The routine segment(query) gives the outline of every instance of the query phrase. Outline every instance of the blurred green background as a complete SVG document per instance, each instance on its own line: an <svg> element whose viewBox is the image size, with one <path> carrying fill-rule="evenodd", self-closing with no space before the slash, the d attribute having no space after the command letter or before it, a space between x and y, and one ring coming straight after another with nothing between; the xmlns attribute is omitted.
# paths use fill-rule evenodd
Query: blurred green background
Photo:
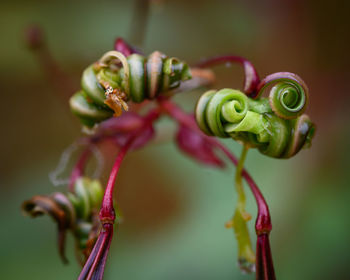
<svg viewBox="0 0 350 280"><path fill-rule="evenodd" d="M350 279L348 264L350 257L350 225L349 150L347 146L350 134L349 95L349 1L291 1L187 1L152 1L143 47L146 54L156 49L193 63L210 56L229 53L245 56L255 64L261 77L274 72L287 71L299 74L309 85L311 97L308 113L319 127L312 148L287 161L271 159L252 151L248 154L247 167L262 190L270 206L273 228L270 236L277 279ZM47 176L56 166L63 150L80 136L80 127L78 120L71 116L66 100L72 92L60 92L67 84L55 89L33 54L25 47L23 30L30 24L37 24L44 29L49 47L64 72L71 76L74 88L78 90L81 71L90 63L112 48L114 40L118 35L135 41L131 28L136 1L1 1L0 8L0 72L1 111L0 214L0 257L1 279L75 279L80 269L74 259L73 240L69 240L68 255L71 262L67 267L61 263L56 250L56 228L48 217L33 220L22 216L20 209L21 202L36 194L46 194L57 190ZM158 125L162 140L127 156L117 181L117 196L124 218L114 237L104 279L254 279L253 275L241 275L236 264L236 243L232 231L224 228L224 224L232 216L236 199L233 184L234 167L229 166L223 171L199 165L179 152L172 141L175 126L167 119ZM216 87L241 88L243 76L240 66L214 68L219 78ZM192 110L200 92L192 92L174 99L188 110ZM257 211L250 193L247 189L249 212L255 217ZM236 154L240 152L240 144L224 141ZM104 183L113 158L106 156ZM254 218L249 226L254 234Z"/></svg>

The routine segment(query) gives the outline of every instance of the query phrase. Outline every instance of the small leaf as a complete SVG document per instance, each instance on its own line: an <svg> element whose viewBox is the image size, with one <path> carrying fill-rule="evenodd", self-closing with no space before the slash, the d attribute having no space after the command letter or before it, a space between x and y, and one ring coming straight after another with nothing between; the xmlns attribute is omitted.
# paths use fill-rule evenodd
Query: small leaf
<svg viewBox="0 0 350 280"><path fill-rule="evenodd" d="M181 150L189 156L200 162L204 164L222 168L225 166L224 162L216 155L214 149L216 148L208 141L208 137L199 131L195 131L185 126L180 125L178 131L176 135L176 143L180 150Z"/></svg>

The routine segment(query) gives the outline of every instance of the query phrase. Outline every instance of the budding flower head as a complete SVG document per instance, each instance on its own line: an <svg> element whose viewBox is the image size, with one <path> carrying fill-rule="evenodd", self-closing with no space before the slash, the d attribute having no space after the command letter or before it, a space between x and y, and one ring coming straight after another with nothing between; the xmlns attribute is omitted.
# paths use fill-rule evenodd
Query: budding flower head
<svg viewBox="0 0 350 280"><path fill-rule="evenodd" d="M98 210L102 201L103 191L102 187L99 181L90 179L86 177L80 177L75 181L73 192L62 193L56 192L49 195L37 195L26 201L22 205L22 209L25 214L34 217L40 216L46 214L52 217L57 224L58 232L58 243L59 253L64 263L68 263L65 254L65 241L66 233L69 229L75 238L77 254L81 263L88 257L96 240L100 226L98 215Z"/></svg>

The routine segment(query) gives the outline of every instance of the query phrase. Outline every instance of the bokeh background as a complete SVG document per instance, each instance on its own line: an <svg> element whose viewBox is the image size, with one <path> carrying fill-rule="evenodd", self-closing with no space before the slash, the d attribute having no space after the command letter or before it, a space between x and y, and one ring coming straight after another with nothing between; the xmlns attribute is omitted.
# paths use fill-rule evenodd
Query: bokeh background
<svg viewBox="0 0 350 280"><path fill-rule="evenodd" d="M146 54L156 49L193 63L210 56L229 53L245 56L255 63L261 77L277 71L288 71L298 73L309 85L311 95L308 113L316 123L318 130L311 149L305 150L289 161L270 159L252 150L248 156L247 167L261 188L270 206L273 224L273 230L270 237L277 279L350 279L349 265L350 253L350 221L349 150L350 122L349 108L349 20L350 2L337 0L329 1L276 0L258 1L164 1L152 1L142 47ZM56 228L48 217L33 220L22 216L20 209L21 202L36 194L45 194L59 190L51 184L48 175L56 166L63 150L81 135L78 120L71 116L68 106L69 88L78 89L81 71L90 63L112 48L115 37L121 36L135 44L140 44L135 25L136 1L49 1L5 0L0 3L0 88L1 92L0 231L0 257L1 279L75 279L80 270L74 259L73 242L69 239L68 256L71 261L67 267L61 263L56 250ZM241 275L236 264L236 244L232 231L223 226L233 213L236 199L233 184L234 167L229 166L223 171L200 165L183 155L172 142L175 125L165 118L158 126L160 140L127 156L117 181L117 198L125 219L114 237L105 275L105 279L254 279L253 275ZM45 32L47 44L62 71L71 77L72 85L61 81L61 74L55 72L55 79L49 78L48 71L44 71L35 54L26 48L24 30L31 24L38 24ZM241 88L243 75L239 65L226 66L214 68L219 78L216 87ZM188 110L192 110L199 91L174 98ZM106 181L112 158L107 156L102 181ZM256 208L248 190L249 211L255 218ZM224 141L237 154L240 150L240 144ZM249 224L254 234L254 220ZM110 148L109 155L116 152Z"/></svg>

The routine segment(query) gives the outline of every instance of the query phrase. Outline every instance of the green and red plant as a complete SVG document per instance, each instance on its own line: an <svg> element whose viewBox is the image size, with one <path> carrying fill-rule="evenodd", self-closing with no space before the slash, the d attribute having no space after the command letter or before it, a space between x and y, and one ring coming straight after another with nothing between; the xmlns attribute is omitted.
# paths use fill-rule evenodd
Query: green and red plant
<svg viewBox="0 0 350 280"><path fill-rule="evenodd" d="M70 230L75 238L77 255L83 267L78 279L102 279L113 234L114 223L119 221L115 211L113 195L117 174L124 158L128 152L145 146L155 135L154 123L160 118L166 115L173 119L178 125L175 141L181 150L200 163L220 168L224 167L224 162L217 152L221 151L236 167L235 182L238 195L238 200L235 212L227 227L233 227L238 243L239 264L242 270L249 272L256 271L256 279L275 279L269 240L269 234L272 228L269 208L261 192L243 165L249 148L257 148L261 153L274 158L290 158L299 152L302 148L310 146L315 127L308 116L304 114L308 101L308 89L303 80L296 75L288 72L275 73L264 78L260 79L252 63L242 57L234 56L221 56L208 59L191 68L184 62L175 58L170 58L159 52L155 52L146 57L119 37L115 44L114 50L108 52L84 71L82 78L82 89L71 97L70 102L71 111L79 118L89 135L82 139L85 148L73 169L68 184L68 189L66 193L57 192L47 196L35 196L22 204L24 212L34 217L46 213L57 221L59 236L58 240L60 256L65 262L64 248L66 231ZM187 114L177 105L171 101L171 95L196 87L211 87L215 79L215 75L209 68L215 65L227 62L237 62L243 66L245 75L243 91L232 89L210 90L204 93L198 100L194 114ZM96 144L104 145L107 141L115 144L119 151L111 170L107 185L104 192L100 181L90 179L85 170ZM246 200L242 179L246 181L256 201L258 210L255 226L257 237L255 254L249 236L247 222L251 217L246 211ZM238 160L216 137L229 137L243 144L242 156ZM145 115L138 112L127 112L130 103L148 104L150 100L155 102ZM261 97L262 93L272 85L268 98Z"/></svg>

